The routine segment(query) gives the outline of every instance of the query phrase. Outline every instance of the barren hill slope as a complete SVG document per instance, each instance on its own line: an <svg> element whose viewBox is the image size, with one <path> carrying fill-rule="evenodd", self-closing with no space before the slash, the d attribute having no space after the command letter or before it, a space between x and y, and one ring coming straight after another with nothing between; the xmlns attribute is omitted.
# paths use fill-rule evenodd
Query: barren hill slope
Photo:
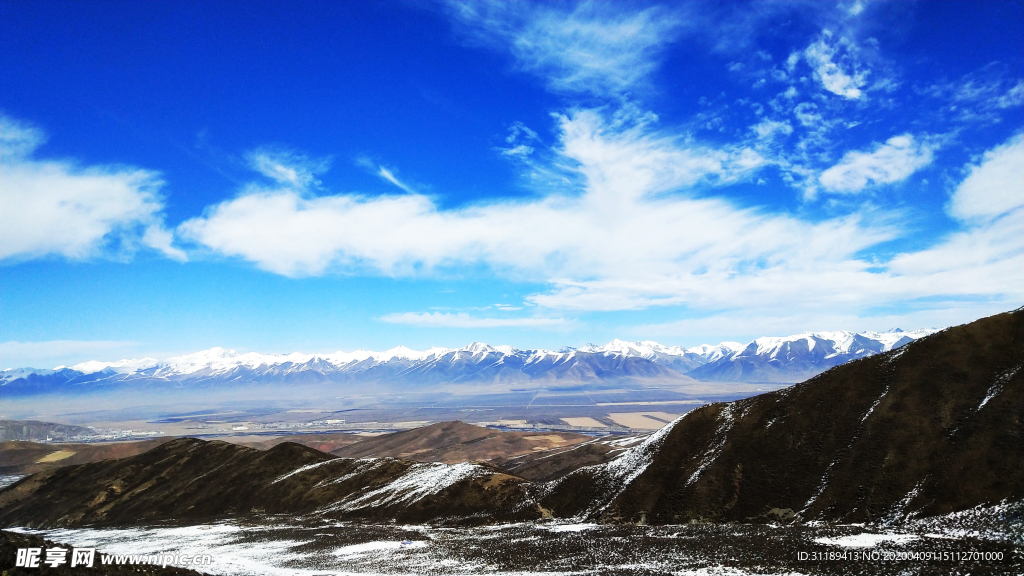
<svg viewBox="0 0 1024 576"><path fill-rule="evenodd" d="M500 519L522 508L526 501L526 482L485 463L465 463L452 466L438 463L420 463L389 458L360 460L336 457L295 443L282 443L265 452L224 442L184 438L168 442L138 456L66 467L30 476L0 491L4 525L34 527L127 525L167 520L198 520L259 513L318 514L341 518L358 517L416 522L447 517L478 517Z"/></svg>
<svg viewBox="0 0 1024 576"><path fill-rule="evenodd" d="M804 518L853 522L948 513L981 504L1024 499L1024 372L1024 311L1017 310L945 330L891 352L845 364L793 387L736 402L712 404L693 411L610 464L580 470L560 480L542 502L560 516L582 515L609 521L687 522L692 520L739 521L799 515Z"/></svg>
<svg viewBox="0 0 1024 576"><path fill-rule="evenodd" d="M368 438L332 451L334 455L350 458L382 457L405 458L425 462L457 463L478 460L504 459L537 451L566 446L590 440L590 436L561 432L527 433L494 430L458 421L450 421L386 435Z"/></svg>

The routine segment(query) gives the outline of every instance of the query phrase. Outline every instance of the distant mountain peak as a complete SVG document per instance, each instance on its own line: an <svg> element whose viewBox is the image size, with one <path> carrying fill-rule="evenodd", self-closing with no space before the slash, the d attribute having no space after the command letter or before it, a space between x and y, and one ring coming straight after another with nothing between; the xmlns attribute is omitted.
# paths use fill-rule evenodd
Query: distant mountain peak
<svg viewBox="0 0 1024 576"><path fill-rule="evenodd" d="M496 352L495 348L485 343L479 342L474 342L469 345L459 350L469 352L474 354L479 353L485 353Z"/></svg>
<svg viewBox="0 0 1024 576"><path fill-rule="evenodd" d="M937 330L904 331L895 329L885 332L809 332L783 337L760 337L746 344L731 342L691 347L667 346L651 340L635 341L616 339L602 346L591 344L576 349L568 347L555 352L542 349L521 350L507 345L494 346L479 341L457 349L435 347L420 351L401 345L382 352L359 350L353 352L265 354L216 347L159 361L153 358L123 359L111 362L93 360L51 370L20 369L3 371L1 378L7 393L17 390L6 385L34 377L34 389L46 389L40 378L50 378L59 385L81 382L156 379L223 381L244 383L253 379L270 382L303 373L330 381L354 381L397 382L407 377L418 383L443 382L492 382L501 373L500 379L527 380L542 379L593 381L608 378L693 378L716 381L761 381L796 382L853 359L884 353ZM616 359L629 359L625 364Z"/></svg>

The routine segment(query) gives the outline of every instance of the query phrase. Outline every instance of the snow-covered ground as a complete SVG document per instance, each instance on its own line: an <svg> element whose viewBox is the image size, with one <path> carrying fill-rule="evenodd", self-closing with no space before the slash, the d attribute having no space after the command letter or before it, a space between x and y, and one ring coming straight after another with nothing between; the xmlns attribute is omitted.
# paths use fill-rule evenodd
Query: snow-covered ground
<svg viewBox="0 0 1024 576"><path fill-rule="evenodd" d="M0 475L0 490L12 484L25 477L25 475Z"/></svg>
<svg viewBox="0 0 1024 576"><path fill-rule="evenodd" d="M57 529L41 531L14 529L78 547L92 547L111 554L210 554L214 563L200 569L207 573L229 576L259 575L304 576L335 574L691 574L695 575L898 574L930 574L948 571L976 574L1020 574L1024 565L1024 545L1003 533L963 532L987 511L978 509L971 514L932 519L922 524L887 528L857 525L756 525L702 524L667 526L611 526L588 523L530 522L474 527L456 527L338 522L324 519L271 517L186 526L156 526L121 529ZM1003 559L949 562L913 560L915 554L974 551ZM842 560L852 553L877 552L876 558L852 567ZM1007 506L986 512L1005 515ZM884 562L885 554L905 559Z"/></svg>

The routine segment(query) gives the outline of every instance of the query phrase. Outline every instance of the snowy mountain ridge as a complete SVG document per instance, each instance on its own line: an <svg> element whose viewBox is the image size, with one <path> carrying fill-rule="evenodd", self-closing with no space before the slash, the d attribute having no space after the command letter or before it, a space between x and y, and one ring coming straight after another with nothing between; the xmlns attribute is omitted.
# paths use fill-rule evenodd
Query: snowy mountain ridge
<svg viewBox="0 0 1024 576"><path fill-rule="evenodd" d="M320 373L361 372L376 367L392 366L401 372L410 374L441 370L450 373L458 366L471 365L477 368L494 368L507 364L525 370L542 371L549 367L572 368L581 357L590 355L614 362L618 359L634 359L649 362L682 374L702 370L720 380L723 370L745 362L760 362L784 370L787 364L810 364L801 368L801 372L820 370L852 359L882 353L937 331L928 329L905 332L898 329L887 332L852 332L848 331L810 332L782 337L762 337L747 343L729 342L691 347L667 346L654 341L631 342L618 339L601 346L590 344L577 348L565 348L557 352L543 349L520 350L510 346L492 346L478 341L457 349L437 347L419 351L400 346L382 352L362 350L321 354L296 352L287 354L242 353L217 347L160 361L154 358L123 359L115 361L87 361L69 367L59 366L51 370L6 369L2 376L5 383L34 374L49 376L67 369L84 375L99 374L169 378L195 376L209 377L232 373L240 369L263 372L290 373L313 370Z"/></svg>

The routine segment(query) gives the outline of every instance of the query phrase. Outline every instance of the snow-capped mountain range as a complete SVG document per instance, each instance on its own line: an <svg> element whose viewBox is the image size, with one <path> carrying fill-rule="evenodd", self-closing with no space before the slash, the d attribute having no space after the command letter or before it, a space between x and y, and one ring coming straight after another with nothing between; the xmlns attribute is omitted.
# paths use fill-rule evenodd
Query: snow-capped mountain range
<svg viewBox="0 0 1024 576"><path fill-rule="evenodd" d="M888 351L937 331L928 329L905 332L897 329L887 332L816 332L783 337L763 337L746 344L731 342L693 347L667 346L652 341L630 342L615 340L602 346L590 345L553 351L539 349L522 350L507 346L492 346L477 342L459 349L439 348L417 351L401 346L382 352L360 350L325 354L294 353L279 355L241 353L218 347L161 361L151 358L93 361L46 370L24 368L3 370L1 379L6 394L24 395L87 390L89 383L105 386L120 383L261 383L343 383L372 382L382 384L514 384L524 382L589 382L631 379L798 382L842 363Z"/></svg>

